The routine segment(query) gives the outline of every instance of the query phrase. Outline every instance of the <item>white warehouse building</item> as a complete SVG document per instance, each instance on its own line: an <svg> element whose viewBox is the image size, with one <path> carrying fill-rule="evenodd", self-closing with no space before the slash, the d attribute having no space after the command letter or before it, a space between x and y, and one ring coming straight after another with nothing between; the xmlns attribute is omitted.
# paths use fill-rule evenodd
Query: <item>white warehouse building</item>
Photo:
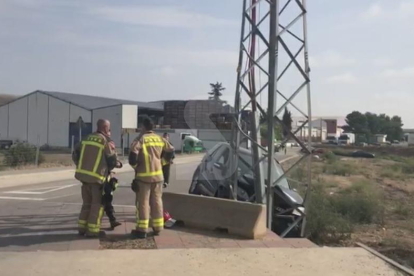
<svg viewBox="0 0 414 276"><path fill-rule="evenodd" d="M163 102L158 102L150 103L91 96L59 92L55 92L41 91L37 90L4 105L0 106L0 140L26 141L31 144L43 146L46 145L53 147L70 147L72 142L72 136L78 143L79 135L79 117L83 121L82 130L82 136L90 133L96 130L96 123L99 118L107 119L111 121L111 130L112 138L117 146L121 148L122 134L127 129L134 129L138 128L138 116L145 115L158 118L163 116Z"/></svg>

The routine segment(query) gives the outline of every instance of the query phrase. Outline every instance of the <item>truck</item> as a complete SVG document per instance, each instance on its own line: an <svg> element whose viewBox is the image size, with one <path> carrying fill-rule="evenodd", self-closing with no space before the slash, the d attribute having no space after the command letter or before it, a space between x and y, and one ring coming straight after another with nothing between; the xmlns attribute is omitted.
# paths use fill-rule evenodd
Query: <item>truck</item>
<svg viewBox="0 0 414 276"><path fill-rule="evenodd" d="M325 141L322 142L325 144L331 144L338 145L338 137L334 135L329 135L327 136Z"/></svg>
<svg viewBox="0 0 414 276"><path fill-rule="evenodd" d="M412 133L411 132L408 136L408 145L410 146L414 146L414 134Z"/></svg>
<svg viewBox="0 0 414 276"><path fill-rule="evenodd" d="M355 144L355 134L351 133L343 133L338 139L338 144L341 145L350 145Z"/></svg>

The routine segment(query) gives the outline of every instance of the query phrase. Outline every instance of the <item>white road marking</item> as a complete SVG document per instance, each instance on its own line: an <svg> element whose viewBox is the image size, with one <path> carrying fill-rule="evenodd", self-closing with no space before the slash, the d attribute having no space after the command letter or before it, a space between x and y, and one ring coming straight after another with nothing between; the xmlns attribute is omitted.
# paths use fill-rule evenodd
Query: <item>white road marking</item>
<svg viewBox="0 0 414 276"><path fill-rule="evenodd" d="M43 201L46 199L40 198L34 198L18 197L8 197L0 196L0 199L11 200L20 200L35 201Z"/></svg>
<svg viewBox="0 0 414 276"><path fill-rule="evenodd" d="M48 203L53 203L65 205L75 205L80 206L83 204L81 203L71 203L63 202L65 203L59 202L52 202L48 201ZM112 206L117 207L132 208L136 208L136 206L132 205L119 205L115 204Z"/></svg>
<svg viewBox="0 0 414 276"><path fill-rule="evenodd" d="M74 193L70 194L64 195L48 198L44 200L49 200L61 198L67 197L75 195L79 195L79 193Z"/></svg>
<svg viewBox="0 0 414 276"><path fill-rule="evenodd" d="M21 190L9 191L3 193L5 194L18 194L37 195L42 195L44 194L53 192L79 185L81 184L75 183L77 184L73 184L62 186L55 186L46 188L42 188L26 190ZM41 192L39 192L35 191L38 190L45 190Z"/></svg>

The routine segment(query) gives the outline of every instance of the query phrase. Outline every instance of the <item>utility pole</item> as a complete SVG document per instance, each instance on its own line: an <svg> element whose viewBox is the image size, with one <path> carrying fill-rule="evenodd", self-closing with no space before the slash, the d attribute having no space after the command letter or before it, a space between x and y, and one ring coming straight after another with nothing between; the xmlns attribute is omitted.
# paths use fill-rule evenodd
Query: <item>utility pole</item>
<svg viewBox="0 0 414 276"><path fill-rule="evenodd" d="M267 204L267 227L272 228L273 218L278 216L273 207L273 194L279 192L274 188L285 176L288 172L308 157L308 176L305 184L306 190L304 197L308 198L311 179L310 171L311 161L310 155L311 137L311 108L309 66L307 36L306 0L244 0L243 3L239 58L237 70L235 105L235 123L232 130L233 168L232 182L233 196L237 200L237 188L238 148L247 138L251 143L251 148L253 160L251 169L254 175L255 185L256 203ZM284 176L277 176L274 165L275 150L274 139L275 124L278 124L290 133L286 136L293 138L306 152L298 161L288 168ZM293 132L283 125L280 114L287 106L290 106L301 115L305 117L305 121ZM302 208L292 206L301 216L280 235L285 236L297 225L301 225L303 234L306 215ZM257 119L261 116L266 119L267 133L267 147L263 147L261 143L260 126ZM251 112L249 124L250 135L243 129L240 114L247 109ZM306 105L301 107L296 101L299 94L306 94ZM308 124L308 131L307 144L300 140L301 132ZM294 71L300 78L292 82L285 73ZM286 79L291 86L295 84L295 89L282 88L280 83ZM266 104L261 101L260 95L264 95ZM283 147L287 141L287 137L278 148ZM242 99L247 103L243 106L241 105ZM266 166L267 173L263 174ZM299 48L292 43L299 44ZM284 16L287 12L288 16Z"/></svg>

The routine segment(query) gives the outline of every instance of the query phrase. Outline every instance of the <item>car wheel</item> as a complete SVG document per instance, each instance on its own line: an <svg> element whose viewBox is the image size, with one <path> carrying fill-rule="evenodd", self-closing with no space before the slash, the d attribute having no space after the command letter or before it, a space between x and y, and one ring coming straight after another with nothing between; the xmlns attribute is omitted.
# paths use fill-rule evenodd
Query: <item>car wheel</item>
<svg viewBox="0 0 414 276"><path fill-rule="evenodd" d="M189 194L195 194L199 195L200 194L199 189L199 181L198 183L199 175L199 170L197 169L193 176L191 184L189 190Z"/></svg>

